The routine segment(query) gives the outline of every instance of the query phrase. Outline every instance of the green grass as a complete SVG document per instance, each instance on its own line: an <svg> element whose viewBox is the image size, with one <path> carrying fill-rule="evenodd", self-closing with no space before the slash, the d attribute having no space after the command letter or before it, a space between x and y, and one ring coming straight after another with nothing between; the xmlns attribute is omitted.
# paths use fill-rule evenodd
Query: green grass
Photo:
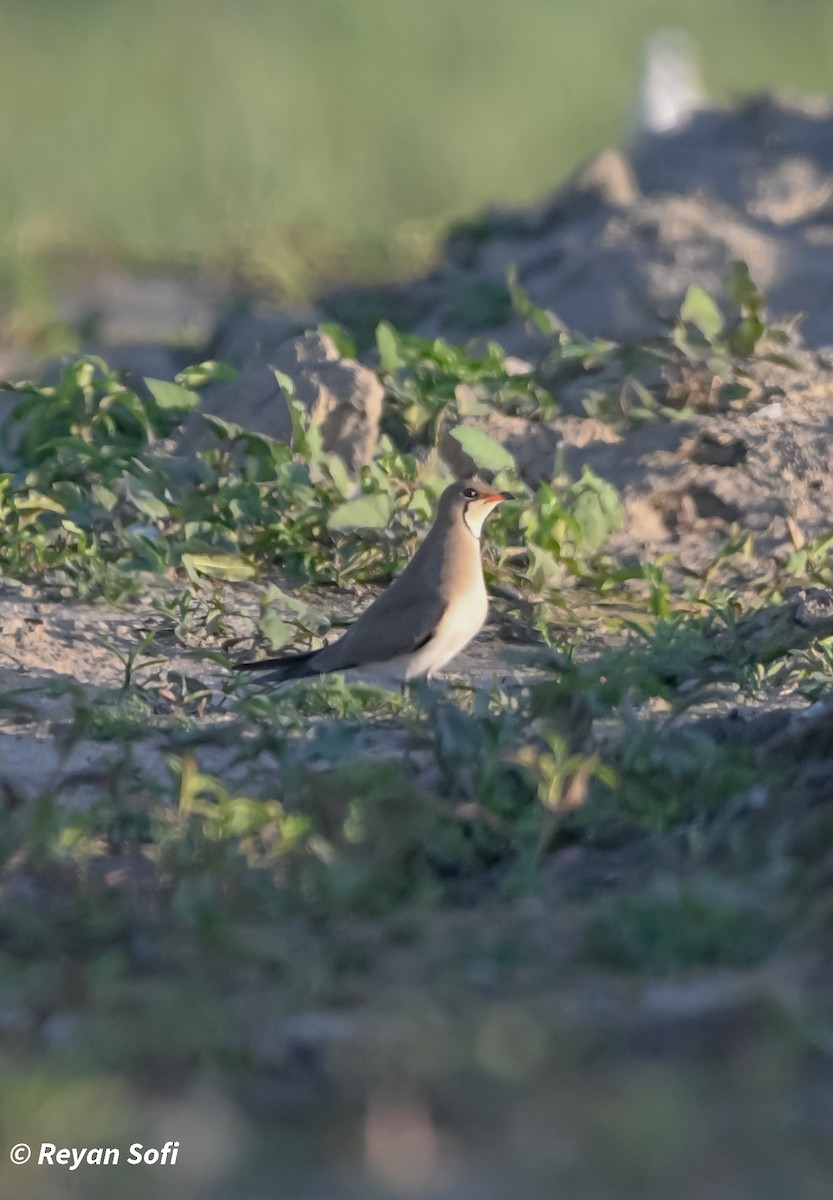
<svg viewBox="0 0 833 1200"><path fill-rule="evenodd" d="M620 516L617 495L594 477L555 479L491 521L488 579L520 592L520 619L555 650L536 686L398 696L333 680L251 697L230 684L223 711L207 717L206 702L243 643L270 650L326 631L332 586L383 585L429 521L443 479L417 459L456 420L459 382L485 405L546 420L554 402L534 381L507 377L499 351L474 360L458 347L400 337L387 325L376 332L387 394L385 439L373 464L353 481L300 419L290 446L217 423L217 443L177 474L156 451L217 365L138 395L99 362L69 362L58 385L21 388L22 420L8 424L0 477L3 585L45 598L110 600L142 614L133 647L110 645L116 676L110 689L32 678L0 699L4 738L32 737L59 751L60 765L41 793L26 799L0 771L0 1052L0 1192L40 1200L43 1177L8 1163L16 1139L80 1146L182 1137L190 1174L174 1178L176 1194L237 1195L244 1189L339 1195L331 1169L353 1194L403 1194L415 1181L385 1177L378 1147L416 1129L419 1149L436 1125L453 1170L492 1171L479 1136L521 1193L637 1197L818 1197L829 1187L829 1046L829 988L819 967L829 942L830 820L818 798L831 764L823 726L801 751L728 743L697 725L715 681L774 707L788 689L812 700L830 694L833 650L783 619L787 586L833 583L825 538L777 564L738 539L680 596L655 562L623 569L604 554ZM140 264L160 259L257 268L300 294L316 278L350 268L371 274L424 261L442 224L490 201L525 201L551 187L592 150L619 138L644 36L659 25L684 24L698 38L715 93L785 83L803 91L827 87L833 16L826 4L703 3L428 0L422 5L336 0L220 2L4 0L0 195L0 263L19 300L37 293L42 265L93 253ZM746 351L695 294L674 335L647 355L722 356L734 381ZM291 1049L282 1018L308 1012L357 1020L358 1041ZM47 1179L71 1200L113 1195L113 1176L92 1169ZM617 427L675 416L643 389L641 409L616 407L617 385L598 408ZM71 754L95 741L124 749L114 765L72 772ZM145 1195L166 1180L124 1170L115 1180L120 1196ZM554 361L581 362L616 351L553 341ZM459 300L463 310L513 301L503 289ZM187 677L165 671L171 647L191 657ZM412 1124L385 1123L400 1094ZM151 741L163 766L148 771L139 751ZM238 586L261 597L241 619ZM246 448L245 462L227 454L229 437ZM368 747L388 744L397 754L381 762Z"/></svg>
<svg viewBox="0 0 833 1200"><path fill-rule="evenodd" d="M662 837L694 830L701 848L710 822L735 809L759 778L756 754L677 727L673 718L698 702L716 679L748 691L785 681L817 691L830 676L830 657L791 623L778 592L796 577L788 564L760 563L753 588L739 581L731 555L719 558L683 596L673 594L657 563L621 569L603 551L621 516L616 490L587 471L578 481L557 477L533 490L515 482L511 455L482 432L458 424L457 394L463 382L482 408L526 412L532 421L551 415L553 401L532 378L507 376L499 346L476 358L447 343L404 337L383 323L377 332L390 424L372 463L354 480L289 394L295 432L286 444L210 417L219 444L182 461L172 460L156 448L198 404L198 387L230 371L216 362L185 369L176 384L147 380L145 392L132 391L98 359L69 360L56 385L19 384L20 401L2 427L8 471L0 477L0 505L5 531L0 557L6 579L64 597L148 603L154 619L129 648L101 642L114 657L120 691L91 702L69 689L75 715L63 738L68 746L90 737L131 746L145 736L159 739L175 782L163 789L139 775L110 796L104 775L101 805L79 819L47 794L29 826L18 814L10 826L16 850L97 857L97 839L129 813L154 846L153 857L186 910L220 928L236 871L244 901L257 907L279 874L289 903L317 911L384 911L496 868L511 889L529 883L541 861L567 839ZM480 463L497 467L526 503L507 507L491 523L486 566L489 579L515 590L521 610L550 645L566 620L564 589L569 588L569 642L580 651L585 630L601 622L615 644L569 663L553 653L549 679L514 691L400 698L330 680L291 693L247 698L229 681L228 703L239 724L220 737L256 790L236 792L197 766L192 754L216 735L201 726L212 690L204 672L224 670L246 636L272 651L291 641L315 645L329 624L323 609L273 583L276 564L298 585L380 584L402 564L447 482L431 457L419 459L450 428ZM651 353L711 361L726 375L739 364L730 328L715 311L707 339L691 311ZM429 790L405 763L363 762L362 727L430 754L435 783ZM739 328L755 327L746 352L766 353L779 334L757 319L761 299L751 285ZM554 358L595 360L597 350L553 333ZM234 585L259 585L259 606L242 623L235 611ZM620 734L602 751L587 747L595 718L618 724ZM282 780L277 792L264 789L257 753L275 756ZM191 655L187 673L165 671L171 642ZM829 565L809 559L794 565L818 582L830 582ZM382 833L389 796L398 796L394 835ZM670 719L651 721L639 706L659 699ZM650 396L642 420L667 419ZM309 769L317 753L327 769Z"/></svg>
<svg viewBox="0 0 833 1200"><path fill-rule="evenodd" d="M236 262L277 277L295 291L308 286L311 276L361 268L366 274L426 259L438 228L491 202L526 202L548 190L592 152L620 140L635 86L643 40L657 28L678 25L690 30L701 47L706 79L717 99L773 85L810 93L827 88L833 43L833 11L821 0L801 0L797 8L755 0L627 0L592 0L580 5L520 0L509 9L497 0L427 0L418 6L367 0L244 0L149 0L139 6L127 0L3 0L4 69L0 78L0 107L7 117L0 132L0 244L7 271L19 288L33 285L24 264L89 251L134 260Z"/></svg>
<svg viewBox="0 0 833 1200"><path fill-rule="evenodd" d="M586 1145L598 1186L581 1190L569 1160L570 1195L615 1195L678 1196L690 1153L719 1134L702 1077L704 1047L730 1042L728 1093L761 1132L787 1094L809 1099L817 1047L829 1055L829 1031L810 1011L814 985L794 978L795 960L816 967L829 942L830 823L817 791L831 760L823 722L797 762L790 744L739 740L731 721L705 721L716 680L742 702L780 706L785 688L814 698L831 690L831 645L794 621L782 598L789 585L833 585L825 538L781 564L733 531L712 564L676 591L659 562L621 566L604 549L621 516L616 490L590 473L524 488L504 447L459 425L461 383L481 406L547 420L555 402L532 377L508 376L499 346L475 358L458 346L400 335L385 323L376 332L387 397L386 430L373 461L353 479L297 404L287 444L213 418L217 444L176 461L160 447L198 403L199 387L231 369L209 362L134 391L100 359L69 359L55 384L18 385L19 408L2 425L0 568L18 599L119 603L117 635L91 633L111 670L94 690L64 676L38 678L36 661L0 701L1 737L54 750L58 766L31 796L8 764L0 766L0 1114L15 1139L51 1136L76 1144L145 1139L134 1098L167 1096L202 1129L235 1128L241 1146L217 1139L215 1176L230 1175L260 1142L250 1100L293 1146L293 1162L266 1166L272 1182L295 1169L306 1182L342 1159L341 1142L377 1146L373 1113L395 1103L450 1111L455 1159L477 1164L478 1095L504 1115L490 1137L518 1180L560 1178L539 1114L575 1122L565 1146ZM276 690L242 687L229 659L320 638L334 617L339 587L383 586L429 522L445 479L428 452L448 429L525 500L494 515L485 545L488 580L503 585L503 615L540 636L538 681L392 693L334 678ZM643 359L678 356L733 376L778 341L752 288L733 326L696 293L669 335L643 348ZM620 346L593 346L553 333L553 371L608 357L626 370ZM347 1024L359 1040L292 1045L291 1018ZM648 392L637 418L616 408L617 381L601 410L618 427L677 416ZM781 1143L788 1157L816 1128L799 1115ZM77 1176L67 1196L109 1195L106 1185ZM23 1198L39 1194L16 1182L3 1155L0 1184ZM747 1176L761 1153L736 1150ZM789 1194L814 1196L812 1175ZM129 1176L124 1195L146 1194Z"/></svg>

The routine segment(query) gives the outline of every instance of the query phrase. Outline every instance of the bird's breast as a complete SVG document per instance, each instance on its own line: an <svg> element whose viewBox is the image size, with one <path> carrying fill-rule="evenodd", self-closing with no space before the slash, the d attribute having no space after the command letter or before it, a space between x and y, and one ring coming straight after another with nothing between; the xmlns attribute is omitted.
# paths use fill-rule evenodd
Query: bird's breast
<svg viewBox="0 0 833 1200"><path fill-rule="evenodd" d="M404 678L415 678L425 674L431 675L441 669L463 650L481 629L488 615L488 598L481 574L478 587L471 587L452 598L438 624L431 639L408 659Z"/></svg>

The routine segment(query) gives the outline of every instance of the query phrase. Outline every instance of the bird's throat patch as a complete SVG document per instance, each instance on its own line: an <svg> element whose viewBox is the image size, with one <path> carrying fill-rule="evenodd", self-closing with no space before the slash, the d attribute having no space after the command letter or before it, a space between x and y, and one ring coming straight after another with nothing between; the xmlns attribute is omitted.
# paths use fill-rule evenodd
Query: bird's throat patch
<svg viewBox="0 0 833 1200"><path fill-rule="evenodd" d="M495 506L494 504L487 505L479 505L479 511L473 510L474 501L466 506L463 512L463 519L470 533L479 541L480 539L484 522Z"/></svg>

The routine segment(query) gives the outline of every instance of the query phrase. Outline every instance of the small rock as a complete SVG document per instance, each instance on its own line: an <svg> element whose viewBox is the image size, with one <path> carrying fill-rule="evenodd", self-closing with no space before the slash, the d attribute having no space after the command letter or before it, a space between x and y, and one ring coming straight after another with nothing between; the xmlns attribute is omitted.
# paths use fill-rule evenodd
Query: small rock
<svg viewBox="0 0 833 1200"><path fill-rule="evenodd" d="M518 357L509 355L504 360L504 368L507 374L511 377L530 375L534 374L535 368L532 363Z"/></svg>
<svg viewBox="0 0 833 1200"><path fill-rule="evenodd" d="M339 455L351 469L357 470L371 461L378 441L384 389L374 371L354 360L342 358L333 340L324 334L313 332L284 344L271 359L271 366L292 378L296 396L305 406L321 430L325 449Z"/></svg>
<svg viewBox="0 0 833 1200"><path fill-rule="evenodd" d="M781 401L776 401L765 405L759 409L755 414L758 418L772 420L781 420L784 416L784 409Z"/></svg>
<svg viewBox="0 0 833 1200"><path fill-rule="evenodd" d="M289 408L275 375L275 369L292 379L296 398L304 404L314 423L320 427L325 450L338 454L354 473L371 461L378 441L384 389L373 371L354 360L341 357L332 339L319 333L309 333L282 345L267 361L249 363L231 382L208 389L203 394L200 409L186 420L177 447L179 454L190 451L207 441L208 435L201 413L209 413L241 425L250 430L286 442L292 438L292 426Z"/></svg>
<svg viewBox="0 0 833 1200"><path fill-rule="evenodd" d="M467 418L461 424L481 429L513 455L518 473L525 482L533 486L542 481L553 477L556 451L559 439L555 431L546 424L493 411L485 416ZM441 457L458 476L477 473L476 465L460 444L448 431L443 431L439 447Z"/></svg>

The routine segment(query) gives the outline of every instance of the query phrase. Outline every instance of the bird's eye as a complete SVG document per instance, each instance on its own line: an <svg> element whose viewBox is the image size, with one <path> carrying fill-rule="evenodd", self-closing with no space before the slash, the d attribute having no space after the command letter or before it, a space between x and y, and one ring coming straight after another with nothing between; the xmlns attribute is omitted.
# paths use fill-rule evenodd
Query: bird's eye
<svg viewBox="0 0 833 1200"><path fill-rule="evenodd" d="M463 494L465 498L469 499L473 499L477 498L478 492L473 488L469 487L464 490Z"/></svg>

